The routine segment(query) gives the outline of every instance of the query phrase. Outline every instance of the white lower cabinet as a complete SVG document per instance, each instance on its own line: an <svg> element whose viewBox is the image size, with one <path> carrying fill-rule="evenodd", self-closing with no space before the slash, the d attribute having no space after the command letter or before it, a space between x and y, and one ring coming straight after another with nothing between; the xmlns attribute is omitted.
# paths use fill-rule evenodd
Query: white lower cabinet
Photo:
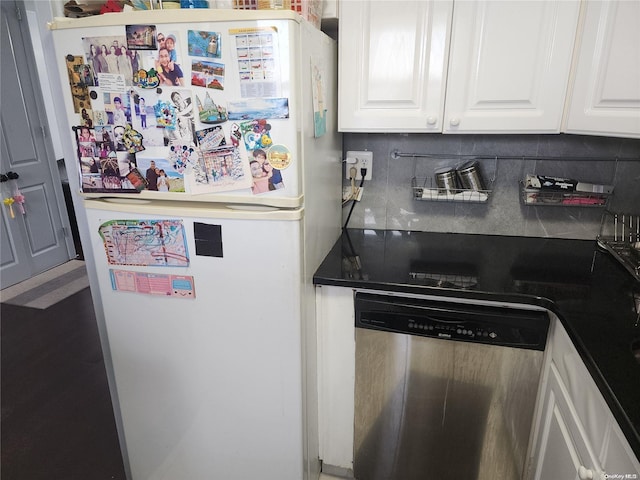
<svg viewBox="0 0 640 480"><path fill-rule="evenodd" d="M596 457L593 453L592 448L588 443L580 422L556 367L552 362L550 369L541 417L541 426L534 480L555 479L575 480L591 478L600 480L602 471Z"/></svg>
<svg viewBox="0 0 640 480"><path fill-rule="evenodd" d="M539 413L536 423L529 479L538 480L555 479L592 480L619 479L640 480L640 465L600 392L560 322L556 319L552 328L548 353L550 357L540 398Z"/></svg>
<svg viewBox="0 0 640 480"><path fill-rule="evenodd" d="M329 471L325 468L330 465L331 471L348 475L353 469L354 421L355 355L355 319L353 290L348 288L324 286L316 288L316 298L318 327L318 370L319 420L319 443L320 457L323 463L323 471Z"/></svg>

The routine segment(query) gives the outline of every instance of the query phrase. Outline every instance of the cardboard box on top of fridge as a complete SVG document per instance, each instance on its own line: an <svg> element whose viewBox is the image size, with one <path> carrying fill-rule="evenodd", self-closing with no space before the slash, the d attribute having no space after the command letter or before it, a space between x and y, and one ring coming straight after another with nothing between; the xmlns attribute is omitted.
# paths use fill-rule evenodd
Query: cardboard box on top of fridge
<svg viewBox="0 0 640 480"><path fill-rule="evenodd" d="M266 8L262 6L268 4L283 5L299 14L317 28L320 29L324 3L324 0L271 0L267 2L262 2L262 0L233 0L233 9L250 10L254 10ZM210 0L210 5L212 7L211 3L218 0ZM229 2L224 0L224 4Z"/></svg>

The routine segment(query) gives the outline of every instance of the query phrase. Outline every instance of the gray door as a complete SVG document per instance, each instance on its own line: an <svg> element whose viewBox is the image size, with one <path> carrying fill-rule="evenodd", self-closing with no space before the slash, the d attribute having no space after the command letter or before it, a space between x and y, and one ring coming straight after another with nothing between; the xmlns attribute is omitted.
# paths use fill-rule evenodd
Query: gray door
<svg viewBox="0 0 640 480"><path fill-rule="evenodd" d="M3 202L0 229L1 262L0 269L0 282L2 288L18 283L67 261L74 256L73 250L69 251L65 237L69 232L63 193L51 142L47 136L46 121L27 22L23 12L22 2L0 1L1 12L0 17L1 28L0 119L0 172L5 174L9 171L19 174L18 185L25 199L25 215L21 213L17 205L13 205L14 218L11 217L9 208ZM2 200L12 195L8 182L2 182Z"/></svg>

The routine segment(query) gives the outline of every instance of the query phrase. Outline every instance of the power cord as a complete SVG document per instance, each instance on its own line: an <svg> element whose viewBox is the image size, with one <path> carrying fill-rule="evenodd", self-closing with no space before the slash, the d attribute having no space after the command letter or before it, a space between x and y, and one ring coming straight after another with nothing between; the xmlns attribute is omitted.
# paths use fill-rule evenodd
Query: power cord
<svg viewBox="0 0 640 480"><path fill-rule="evenodd" d="M347 202L354 201L358 198L359 191L355 188L356 167L351 167L349 171L350 173L350 187L351 185L350 191L348 197L343 198L342 207L346 206Z"/></svg>
<svg viewBox="0 0 640 480"><path fill-rule="evenodd" d="M353 211L356 203L355 199L353 199L353 203L352 204L348 215L344 225L342 229L346 229ZM367 168L361 168L361 179L359 187L359 189L362 189L364 182L365 177L367 172ZM353 181L355 177L355 169L353 166L350 171L350 176L352 180L352 187L353 185Z"/></svg>

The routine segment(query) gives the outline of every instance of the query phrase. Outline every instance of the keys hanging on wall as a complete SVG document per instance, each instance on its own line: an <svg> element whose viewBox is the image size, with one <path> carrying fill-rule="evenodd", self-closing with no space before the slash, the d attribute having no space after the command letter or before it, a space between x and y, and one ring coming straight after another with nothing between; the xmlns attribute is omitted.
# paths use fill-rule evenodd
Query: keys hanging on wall
<svg viewBox="0 0 640 480"><path fill-rule="evenodd" d="M9 210L11 218L15 218L13 206L15 203L19 212L24 216L26 212L24 206L25 198L19 188L17 180L20 176L16 173L11 171L6 174L0 174L0 183L7 185L8 195L3 198L3 203Z"/></svg>

